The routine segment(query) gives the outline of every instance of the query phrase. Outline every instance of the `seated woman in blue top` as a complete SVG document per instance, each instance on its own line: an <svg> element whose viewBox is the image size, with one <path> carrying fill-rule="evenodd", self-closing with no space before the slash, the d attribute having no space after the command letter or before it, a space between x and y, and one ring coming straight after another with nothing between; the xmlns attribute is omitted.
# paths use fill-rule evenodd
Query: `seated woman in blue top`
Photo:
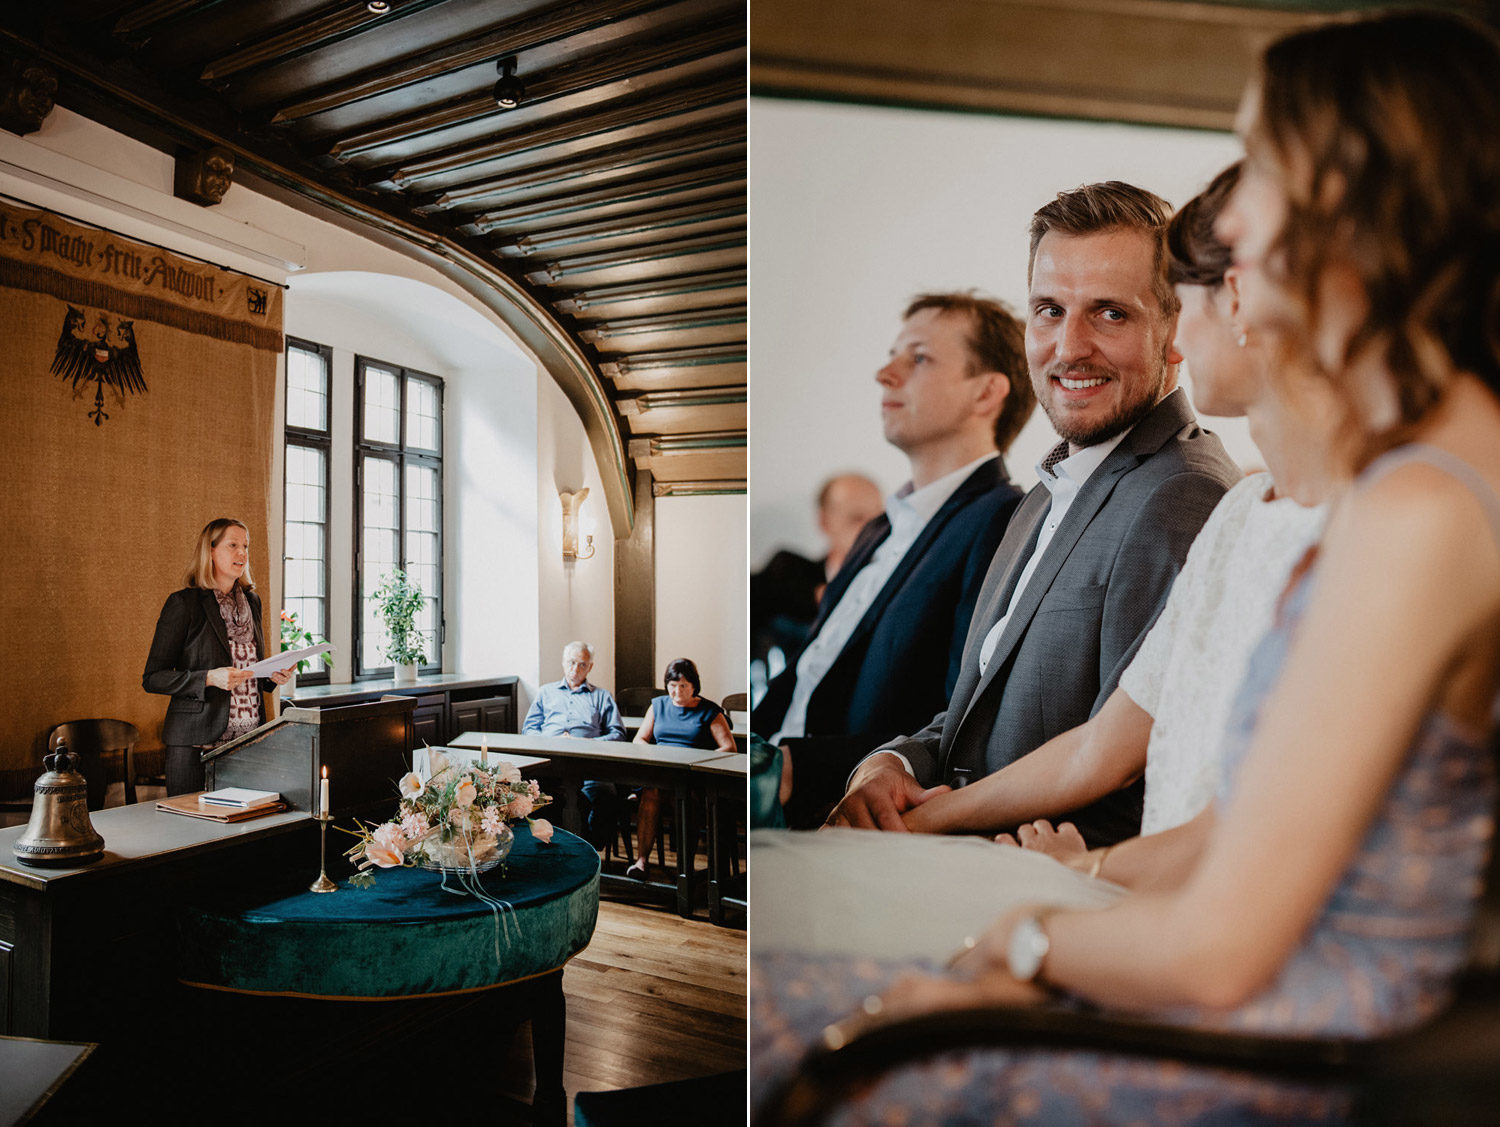
<svg viewBox="0 0 1500 1127"><path fill-rule="evenodd" d="M699 696L701 684L697 668L691 660L679 657L668 664L664 677L665 696L655 698L634 739L638 742L732 752L736 750L728 718L717 704ZM627 870L627 875L645 879L647 872L647 859L654 848L659 827L660 791L654 787L641 790L638 820L638 856Z"/></svg>

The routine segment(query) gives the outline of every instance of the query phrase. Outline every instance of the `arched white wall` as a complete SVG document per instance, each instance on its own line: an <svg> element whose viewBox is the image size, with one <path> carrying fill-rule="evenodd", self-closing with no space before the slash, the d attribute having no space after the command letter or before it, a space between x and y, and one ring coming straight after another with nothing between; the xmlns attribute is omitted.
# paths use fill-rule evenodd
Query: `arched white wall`
<svg viewBox="0 0 1500 1127"><path fill-rule="evenodd" d="M354 574L353 455L354 359L358 355L438 375L444 380L444 514L446 634L443 665L447 670L482 675L530 668L535 658L537 621L527 594L538 587L536 555L514 549L536 536L536 447L537 373L535 364L495 325L451 295L415 279L354 270L293 276L286 300L288 334L333 347L333 441L329 571L335 576ZM352 655L352 603L343 587L330 606L331 639L342 654ZM352 659L336 671L342 681L352 670Z"/></svg>
<svg viewBox="0 0 1500 1127"><path fill-rule="evenodd" d="M882 441L874 372L883 363L908 299L921 291L977 288L1024 309L1029 218L1060 190L1110 178L1133 182L1181 205L1240 153L1227 133L757 99L751 101L751 133L755 164L751 180L753 300L751 430L752 558L759 567L777 547L790 546L816 558L823 550L813 520L814 495L824 479L842 470L865 470L888 492L906 480L906 460ZM1057 439L1039 411L1007 458L1013 476L1027 488L1036 481L1033 465ZM1246 468L1261 464L1242 420L1206 420Z"/></svg>

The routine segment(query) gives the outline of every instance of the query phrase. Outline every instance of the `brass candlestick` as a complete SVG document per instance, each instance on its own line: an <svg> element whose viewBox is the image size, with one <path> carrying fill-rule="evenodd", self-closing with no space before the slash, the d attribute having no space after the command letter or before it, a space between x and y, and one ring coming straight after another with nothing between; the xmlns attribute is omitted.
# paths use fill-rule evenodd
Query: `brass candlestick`
<svg viewBox="0 0 1500 1127"><path fill-rule="evenodd" d="M334 892L338 886L326 876L326 833L328 825L333 821L332 815L320 814L313 817L320 825L320 873L318 878L309 886L309 890L316 893L327 893Z"/></svg>

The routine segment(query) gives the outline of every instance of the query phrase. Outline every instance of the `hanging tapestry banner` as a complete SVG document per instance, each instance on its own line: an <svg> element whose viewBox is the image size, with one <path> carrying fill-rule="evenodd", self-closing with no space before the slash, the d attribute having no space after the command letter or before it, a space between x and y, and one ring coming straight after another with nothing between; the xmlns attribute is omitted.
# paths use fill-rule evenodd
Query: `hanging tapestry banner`
<svg viewBox="0 0 1500 1127"><path fill-rule="evenodd" d="M0 569L0 628L8 661L0 678L0 773L36 773L49 728L67 720L96 716L129 720L141 730L140 749L157 746L167 698L144 693L140 677L159 611L169 593L182 586L196 535L209 520L225 515L243 520L251 530L253 570L268 618L275 621L281 567L267 556L276 436L275 400L282 343L282 288L39 211L0 201L0 338L5 341L5 373L0 382L0 416L6 423L0 470Z"/></svg>

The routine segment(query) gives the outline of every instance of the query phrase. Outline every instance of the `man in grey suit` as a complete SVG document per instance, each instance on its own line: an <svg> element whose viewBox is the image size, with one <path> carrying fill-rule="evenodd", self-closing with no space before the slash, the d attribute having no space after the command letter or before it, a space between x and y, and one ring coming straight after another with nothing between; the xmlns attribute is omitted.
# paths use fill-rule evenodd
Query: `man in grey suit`
<svg viewBox="0 0 1500 1127"><path fill-rule="evenodd" d="M1181 358L1173 344L1178 305L1164 270L1164 237L1170 206L1149 192L1116 181L1062 193L1032 218L1026 354L1038 400L1062 440L1037 467L1042 482L1024 499L994 557L971 620L959 675L947 709L916 734L889 741L859 765L829 823L903 830L900 814L942 790L998 770L1089 717L1105 700L1154 619L1198 529L1240 472L1214 436L1200 429L1175 379ZM1139 782L1067 816L1094 846L1139 833L1141 793Z"/></svg>

